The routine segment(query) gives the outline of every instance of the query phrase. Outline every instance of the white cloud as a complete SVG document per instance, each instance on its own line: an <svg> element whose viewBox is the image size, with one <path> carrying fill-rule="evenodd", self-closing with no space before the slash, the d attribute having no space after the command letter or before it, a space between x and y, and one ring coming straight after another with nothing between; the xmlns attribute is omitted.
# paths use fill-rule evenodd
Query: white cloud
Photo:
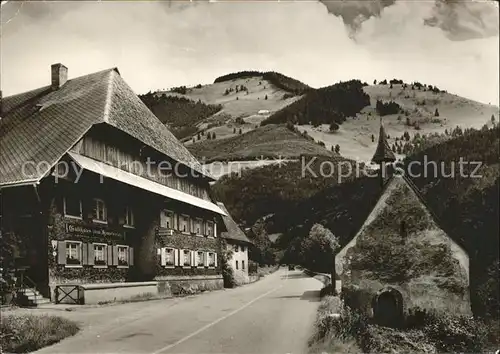
<svg viewBox="0 0 500 354"><path fill-rule="evenodd" d="M44 11L42 16L21 12L17 18L2 28L2 85L5 95L23 91L49 83L49 67L52 63L61 62L68 66L72 77L117 65L125 79L138 93L180 85L190 85L212 82L217 76L238 70L276 70L316 87L352 78L358 78L368 81L394 77L434 84L449 91L486 102L498 103L498 37L460 42L450 40L440 29L424 26L421 18L431 10L425 2L399 2L383 11L380 18L371 18L365 22L355 41L351 40L341 19L330 14L321 3L307 2L288 3L238 2L197 3L191 6L153 2L132 2L68 3L51 3L49 11ZM4 20L3 11L10 3L2 7L2 24Z"/></svg>

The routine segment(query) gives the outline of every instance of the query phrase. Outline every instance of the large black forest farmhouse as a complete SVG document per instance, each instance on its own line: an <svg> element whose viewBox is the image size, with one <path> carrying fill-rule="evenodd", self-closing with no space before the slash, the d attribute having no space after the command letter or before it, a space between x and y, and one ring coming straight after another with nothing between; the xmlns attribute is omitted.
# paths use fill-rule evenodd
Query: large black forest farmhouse
<svg viewBox="0 0 500 354"><path fill-rule="evenodd" d="M20 240L17 264L20 273L24 269L22 280L26 296L35 302L42 296L53 301L96 302L153 291L174 292L204 290L222 287L222 278L218 258L220 251L217 229L224 211L210 199L209 184L213 179L189 152L149 110L125 82L116 68L67 80L68 69L59 63L51 66L51 83L44 87L1 99L0 129L0 189L2 201L1 230L3 236Z"/></svg>

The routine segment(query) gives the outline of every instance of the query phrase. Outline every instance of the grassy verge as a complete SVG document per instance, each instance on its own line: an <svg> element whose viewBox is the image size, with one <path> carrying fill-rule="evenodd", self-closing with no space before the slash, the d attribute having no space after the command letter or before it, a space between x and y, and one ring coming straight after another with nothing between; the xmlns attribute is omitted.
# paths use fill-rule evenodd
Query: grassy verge
<svg viewBox="0 0 500 354"><path fill-rule="evenodd" d="M144 293L142 294L138 294L126 299L115 300L103 301L98 302L98 305L121 304L128 303L139 302L164 299L174 297L171 295L160 294L148 293Z"/></svg>
<svg viewBox="0 0 500 354"><path fill-rule="evenodd" d="M44 316L26 315L8 315L2 317L0 324L0 352L17 353L28 353L58 342L66 337L71 336L77 333L79 329L77 324L69 320L60 317L43 315Z"/></svg>
<svg viewBox="0 0 500 354"><path fill-rule="evenodd" d="M363 319L342 306L340 299L336 296L324 296L319 306L313 335L309 342L309 347L310 353L361 353L362 351L357 343L356 330L364 325ZM332 314L339 314L341 317L333 317Z"/></svg>
<svg viewBox="0 0 500 354"><path fill-rule="evenodd" d="M324 296L319 307L313 335L309 343L310 353L359 353L418 352L427 353L450 352L494 352L499 346L499 321L484 321L468 316L461 316L445 313L428 312L417 309L413 310L406 316L404 325L399 328L391 328L377 325L370 319L342 304L341 300L334 296Z"/></svg>

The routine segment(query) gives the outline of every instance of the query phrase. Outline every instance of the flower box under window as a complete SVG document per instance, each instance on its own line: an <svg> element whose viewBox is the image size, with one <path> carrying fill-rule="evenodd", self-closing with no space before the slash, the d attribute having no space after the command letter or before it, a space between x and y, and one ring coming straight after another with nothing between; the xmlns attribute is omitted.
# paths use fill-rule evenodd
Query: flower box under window
<svg viewBox="0 0 500 354"><path fill-rule="evenodd" d="M66 264L71 265L81 265L81 260L76 258L67 257L66 260Z"/></svg>

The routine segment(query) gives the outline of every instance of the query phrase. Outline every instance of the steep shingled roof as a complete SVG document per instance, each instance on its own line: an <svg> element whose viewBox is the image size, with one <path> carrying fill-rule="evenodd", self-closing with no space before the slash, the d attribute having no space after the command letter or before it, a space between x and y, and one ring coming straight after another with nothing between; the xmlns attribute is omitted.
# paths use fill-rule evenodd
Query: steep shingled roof
<svg viewBox="0 0 500 354"><path fill-rule="evenodd" d="M113 68L69 80L57 90L52 90L50 85L27 92L2 98L2 117L0 124L0 185L34 182L40 180L61 157L95 124L108 124L121 130L149 146L209 178L213 179L194 157L173 135L143 103L121 77L118 70ZM40 168L36 168L36 164L42 164Z"/></svg>
<svg viewBox="0 0 500 354"><path fill-rule="evenodd" d="M252 243L230 215L227 209L223 203L217 201L217 205L225 212L227 216L222 216L225 227L227 231L220 233L221 237L225 239L235 240L248 243Z"/></svg>

